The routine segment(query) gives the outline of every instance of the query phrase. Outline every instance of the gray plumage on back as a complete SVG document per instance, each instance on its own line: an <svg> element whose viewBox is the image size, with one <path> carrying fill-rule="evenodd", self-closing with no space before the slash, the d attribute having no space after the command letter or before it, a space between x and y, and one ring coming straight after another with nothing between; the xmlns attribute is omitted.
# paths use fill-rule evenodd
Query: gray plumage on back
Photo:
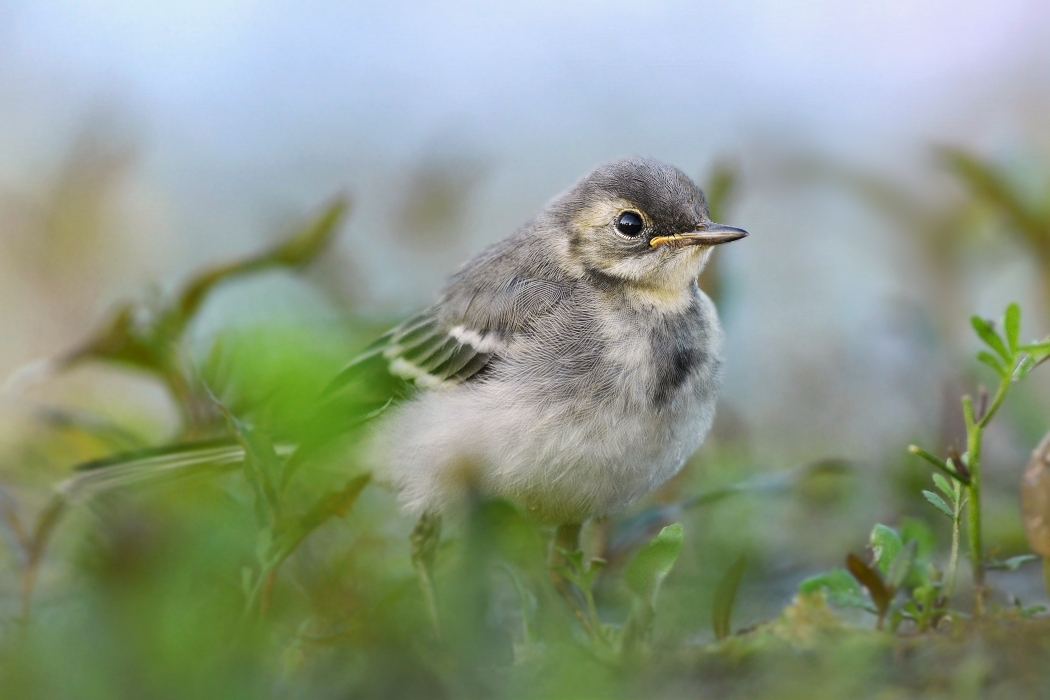
<svg viewBox="0 0 1050 700"><path fill-rule="evenodd" d="M747 235L742 230L711 223L703 194L683 172L653 160L625 158L598 168L548 205L534 220L470 260L453 276L436 304L388 333L367 354L385 356L393 373L415 382L423 391L385 413L377 425L372 455L376 470L395 486L405 507L414 512L441 511L469 491L517 500L538 518L552 522L577 522L621 508L671 478L702 441L711 424L720 383L722 334L714 307L695 282L714 245Z"/></svg>

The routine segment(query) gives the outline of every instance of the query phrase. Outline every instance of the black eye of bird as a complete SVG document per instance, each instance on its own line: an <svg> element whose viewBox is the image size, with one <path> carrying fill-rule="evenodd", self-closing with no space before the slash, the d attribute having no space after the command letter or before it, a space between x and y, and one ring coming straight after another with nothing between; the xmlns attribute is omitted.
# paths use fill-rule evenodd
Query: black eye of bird
<svg viewBox="0 0 1050 700"><path fill-rule="evenodd" d="M631 211L627 211L620 214L617 218L615 224L616 230L621 234L628 237L637 237L642 232L643 226L643 222L641 217L637 212Z"/></svg>

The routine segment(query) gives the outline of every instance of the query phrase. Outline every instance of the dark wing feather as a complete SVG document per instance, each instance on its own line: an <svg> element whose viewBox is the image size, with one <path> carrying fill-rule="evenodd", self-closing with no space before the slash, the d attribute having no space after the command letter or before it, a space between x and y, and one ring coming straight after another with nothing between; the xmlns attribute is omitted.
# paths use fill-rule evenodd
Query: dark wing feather
<svg viewBox="0 0 1050 700"><path fill-rule="evenodd" d="M386 360L390 373L424 388L446 387L470 380L496 359L512 351L515 341L540 318L566 299L570 294L565 285L547 280L523 277L516 277L494 288L483 285L453 285L438 303L394 328L371 345L348 365L329 387L329 393L340 389L351 383L369 361L380 356Z"/></svg>

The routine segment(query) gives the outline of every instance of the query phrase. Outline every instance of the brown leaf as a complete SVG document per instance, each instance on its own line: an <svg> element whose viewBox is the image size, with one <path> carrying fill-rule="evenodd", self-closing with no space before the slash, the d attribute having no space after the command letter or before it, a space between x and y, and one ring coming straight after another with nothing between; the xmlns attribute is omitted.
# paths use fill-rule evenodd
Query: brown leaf
<svg viewBox="0 0 1050 700"><path fill-rule="evenodd" d="M1021 511L1026 534L1031 550L1045 558L1050 557L1050 433L1046 434L1034 451L1022 478L1020 489Z"/></svg>
<svg viewBox="0 0 1050 700"><path fill-rule="evenodd" d="M846 566L849 571L859 583L867 589L878 611L880 626L882 619L888 609L893 596L892 592L883 581L880 575L851 552L846 559Z"/></svg>

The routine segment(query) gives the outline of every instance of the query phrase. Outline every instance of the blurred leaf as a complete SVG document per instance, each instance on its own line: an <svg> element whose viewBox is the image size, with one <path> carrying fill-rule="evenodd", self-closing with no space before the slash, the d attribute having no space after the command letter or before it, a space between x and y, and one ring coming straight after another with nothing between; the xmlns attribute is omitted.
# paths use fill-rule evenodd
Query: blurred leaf
<svg viewBox="0 0 1050 700"><path fill-rule="evenodd" d="M843 569L835 567L829 571L807 578L799 584L799 594L809 594L824 591L829 601L840 607L867 608L867 604L862 595L861 588L856 579Z"/></svg>
<svg viewBox="0 0 1050 700"><path fill-rule="evenodd" d="M881 524L876 524L871 532L869 540L876 564L881 573L885 574L904 545L898 533L891 528Z"/></svg>
<svg viewBox="0 0 1050 700"><path fill-rule="evenodd" d="M1022 477L1020 488L1021 512L1027 539L1031 550L1045 558L1050 558L1050 433L1047 433L1035 449Z"/></svg>
<svg viewBox="0 0 1050 700"><path fill-rule="evenodd" d="M991 570L998 570L1017 571L1019 567L1028 562L1040 560L1038 556L1030 554L1012 556L1006 560L990 559L985 563L985 568Z"/></svg>
<svg viewBox="0 0 1050 700"><path fill-rule="evenodd" d="M971 325L979 337L1001 357L1005 363L1010 364L1013 360L1013 355L1008 349L1006 345L989 321L979 316L975 315L971 317Z"/></svg>
<svg viewBox="0 0 1050 700"><path fill-rule="evenodd" d="M496 567L505 572L510 579L517 595L522 619L522 629L523 645L527 651L534 643L530 621L535 612L537 605L536 599L523 583L515 571L509 565L499 563Z"/></svg>
<svg viewBox="0 0 1050 700"><path fill-rule="evenodd" d="M895 590L901 587L911 571L916 555L918 544L917 540L910 540L899 552L891 564L887 573L887 583L891 593Z"/></svg>
<svg viewBox="0 0 1050 700"><path fill-rule="evenodd" d="M194 315L205 297L216 285L233 277L276 267L297 267L309 263L327 246L349 206L349 200L339 196L316 217L294 232L289 238L267 251L240 261L214 267L197 274L186 284L176 300L174 324L180 331Z"/></svg>
<svg viewBox="0 0 1050 700"><path fill-rule="evenodd" d="M910 453L919 457L951 477L965 484L969 484L969 474L962 469L957 468L957 463L950 463L940 459L916 445L910 445L908 449Z"/></svg>
<svg viewBox="0 0 1050 700"><path fill-rule="evenodd" d="M1017 193L1017 189L1002 172L991 165L958 148L944 147L937 150L941 161L965 183L976 197L992 206L1004 215L1010 225L1021 233L1026 238L1028 243L1038 250L1044 249L1048 243L1046 236L1048 225L1046 217L1026 204Z"/></svg>
<svg viewBox="0 0 1050 700"><path fill-rule="evenodd" d="M306 537L333 517L345 517L361 493L371 480L371 474L364 474L353 478L341 489L324 495L304 514L294 520L291 525L282 530L278 539L277 552L281 561L293 552Z"/></svg>
<svg viewBox="0 0 1050 700"><path fill-rule="evenodd" d="M924 560L932 554L936 545L936 536L932 528L923 520L911 517L906 517L901 519L899 528L902 541L906 543L914 541L917 545L916 556L916 563Z"/></svg>
<svg viewBox="0 0 1050 700"><path fill-rule="evenodd" d="M123 304L81 344L60 358L59 366L66 368L88 359L110 361L160 372L165 348L159 347L155 342L136 321L136 305L129 302Z"/></svg>
<svg viewBox="0 0 1050 700"><path fill-rule="evenodd" d="M712 606L712 626L716 639L721 640L729 636L731 632L731 617L737 593L742 577L746 563L746 556L741 554L730 566L720 579L715 587Z"/></svg>
<svg viewBox="0 0 1050 700"><path fill-rule="evenodd" d="M24 567L28 561L29 543L28 538L22 526L19 512L18 503L14 496L0 485L0 529L8 543L9 547L14 554L20 565Z"/></svg>
<svg viewBox="0 0 1050 700"><path fill-rule="evenodd" d="M847 569L854 577L868 592L877 610L880 628L893 596L879 574L866 565L859 557L851 553L846 558Z"/></svg>
<svg viewBox="0 0 1050 700"><path fill-rule="evenodd" d="M708 202L710 216L713 221L723 223L729 208L739 188L740 176L740 169L737 164L729 161L722 161L715 164L709 176L707 185L704 189Z"/></svg>
<svg viewBox="0 0 1050 700"><path fill-rule="evenodd" d="M1038 343L1028 344L1019 346L1019 349L1039 357L1050 352L1050 340L1045 340Z"/></svg>
<svg viewBox="0 0 1050 700"><path fill-rule="evenodd" d="M927 490L923 490L922 493L926 500L950 519L954 520L954 510L937 494Z"/></svg>
<svg viewBox="0 0 1050 700"><path fill-rule="evenodd" d="M941 491L951 504L955 505L956 499L956 495L954 490L949 481L940 474L934 472L933 476L933 480L937 488Z"/></svg>
<svg viewBox="0 0 1050 700"><path fill-rule="evenodd" d="M629 588L637 595L647 600L654 600L664 579L674 566L683 546L683 530L681 524L675 523L663 528L658 535L638 551L628 564L625 571L624 579Z"/></svg>
<svg viewBox="0 0 1050 700"><path fill-rule="evenodd" d="M1020 331L1021 310L1018 304L1014 302L1008 305L1004 316L1004 328L1007 344L1011 354L1016 354L1018 350Z"/></svg>
<svg viewBox="0 0 1050 700"><path fill-rule="evenodd" d="M22 620L28 619L30 602L40 564L55 528L65 513L69 502L63 493L58 493L47 503L37 516L32 536L28 541L25 567L23 571L21 583L22 607Z"/></svg>
<svg viewBox="0 0 1050 700"><path fill-rule="evenodd" d="M986 364L994 370L998 376L1002 377L1007 373L1007 369L997 357L986 351L982 351L977 352L976 359L980 362Z"/></svg>
<svg viewBox="0 0 1050 700"><path fill-rule="evenodd" d="M1013 374L1013 380L1015 383L1024 379L1035 366L1036 362L1031 355L1026 355L1022 361L1018 365Z"/></svg>
<svg viewBox="0 0 1050 700"><path fill-rule="evenodd" d="M231 431L244 449L245 453L243 465L246 478L256 495L256 507L261 510L262 521L273 527L280 521L280 503L276 485L280 483L282 462L270 440L260 431L238 418L231 412L205 387L215 405L226 418Z"/></svg>

